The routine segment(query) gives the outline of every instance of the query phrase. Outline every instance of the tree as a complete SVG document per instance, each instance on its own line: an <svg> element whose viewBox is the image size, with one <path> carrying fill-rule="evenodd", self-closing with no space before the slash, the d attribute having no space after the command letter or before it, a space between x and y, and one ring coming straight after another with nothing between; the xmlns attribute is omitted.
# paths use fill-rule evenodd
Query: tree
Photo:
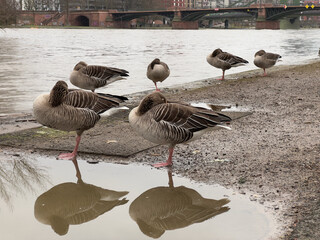
<svg viewBox="0 0 320 240"><path fill-rule="evenodd" d="M17 10L19 5L18 4L15 0L0 0L0 26L5 26L10 24L15 23L16 19Z"/></svg>
<svg viewBox="0 0 320 240"><path fill-rule="evenodd" d="M24 0L24 9L30 11L32 11L36 10L36 5L34 0Z"/></svg>

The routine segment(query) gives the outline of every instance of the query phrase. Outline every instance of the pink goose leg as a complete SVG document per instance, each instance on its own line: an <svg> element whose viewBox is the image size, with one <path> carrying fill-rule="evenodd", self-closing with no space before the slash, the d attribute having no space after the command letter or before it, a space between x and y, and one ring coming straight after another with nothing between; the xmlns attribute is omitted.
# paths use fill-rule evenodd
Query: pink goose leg
<svg viewBox="0 0 320 240"><path fill-rule="evenodd" d="M263 76L267 76L267 74L265 69L264 67L264 72Z"/></svg>
<svg viewBox="0 0 320 240"><path fill-rule="evenodd" d="M223 74L221 79L217 79L220 80L224 80L225 70L223 70Z"/></svg>
<svg viewBox="0 0 320 240"><path fill-rule="evenodd" d="M174 147L169 147L169 156L166 162L161 163L153 164L154 167L167 167L172 166L172 157L174 149Z"/></svg>
<svg viewBox="0 0 320 240"><path fill-rule="evenodd" d="M157 88L157 84L158 83L154 82L156 89L157 92L160 92L160 89Z"/></svg>
<svg viewBox="0 0 320 240"><path fill-rule="evenodd" d="M81 137L81 135L78 135L76 138L76 144L74 149L72 153L61 153L58 158L60 159L67 160L73 160L77 155L78 148L80 143Z"/></svg>
<svg viewBox="0 0 320 240"><path fill-rule="evenodd" d="M76 171L76 177L77 177L79 182L82 181L81 172L80 171L76 157L75 156L72 160L73 163L75 167Z"/></svg>

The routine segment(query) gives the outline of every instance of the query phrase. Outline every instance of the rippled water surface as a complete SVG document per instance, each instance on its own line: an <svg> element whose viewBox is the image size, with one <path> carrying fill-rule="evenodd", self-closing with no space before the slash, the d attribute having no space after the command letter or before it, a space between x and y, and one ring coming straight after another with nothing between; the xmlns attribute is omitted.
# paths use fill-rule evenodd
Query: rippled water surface
<svg viewBox="0 0 320 240"><path fill-rule="evenodd" d="M259 204L249 201L246 196L237 194L218 185L211 186L192 182L184 178L173 176L165 170L160 171L148 166L107 164L108 163L89 164L82 160L78 161L81 177L77 178L75 167L71 161L58 161L53 157L46 157L33 154L10 153L0 152L0 210L1 239L10 240L24 239L43 240L65 239L72 240L104 239L123 240L150 239L154 238L174 240L187 239L251 240L264 239L274 232L274 223Z"/></svg>
<svg viewBox="0 0 320 240"><path fill-rule="evenodd" d="M49 91L57 80L65 80L71 85L68 79L75 64L81 60L85 61L89 64L97 64L124 68L130 72L130 77L125 81L119 81L99 91L114 94L127 94L155 88L153 83L146 78L146 67L156 57L166 62L171 70L171 74L167 80L158 86L161 88L222 75L221 71L210 66L206 61L206 56L216 48L220 47L225 51L241 56L249 61L249 65L228 70L227 74L256 68L253 63L253 57L255 52L261 49L281 54L283 58L279 64L300 64L317 57L320 41L320 32L316 30L167 30L131 30L97 29L6 29L0 32L0 114L9 113L31 112L33 99L41 93Z"/></svg>

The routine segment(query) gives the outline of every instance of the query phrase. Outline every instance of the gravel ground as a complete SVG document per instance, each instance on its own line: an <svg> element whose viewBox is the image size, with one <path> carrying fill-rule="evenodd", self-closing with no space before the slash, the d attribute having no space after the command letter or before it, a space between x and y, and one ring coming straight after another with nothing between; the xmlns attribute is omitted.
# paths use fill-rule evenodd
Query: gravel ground
<svg viewBox="0 0 320 240"><path fill-rule="evenodd" d="M320 167L319 163L320 155L320 61L316 60L314 62L301 66L280 66L268 70L268 76L262 77L262 70L249 71L239 74L227 75L225 81L210 79L176 88L162 90L168 99L190 102L204 102L213 104L230 105L252 112L251 115L238 119L232 123L232 130L222 130L209 132L200 139L190 143L176 146L173 158L173 173L187 177L193 180L211 184L219 184L228 188L232 188L249 196L252 201L257 201L265 206L268 211L272 213L279 222L279 234L272 239L320 239L320 194L319 181ZM124 158L88 155L93 159L117 162L137 162L149 165L167 159L167 146L158 146ZM131 97L131 105L135 106L144 93Z"/></svg>

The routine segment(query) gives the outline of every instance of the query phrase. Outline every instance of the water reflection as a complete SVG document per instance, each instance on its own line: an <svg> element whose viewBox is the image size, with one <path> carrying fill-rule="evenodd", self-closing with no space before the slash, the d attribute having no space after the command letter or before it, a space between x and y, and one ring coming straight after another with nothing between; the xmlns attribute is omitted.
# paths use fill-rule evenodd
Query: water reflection
<svg viewBox="0 0 320 240"><path fill-rule="evenodd" d="M141 231L146 235L153 238L158 238L164 234L166 230L172 230L186 227L195 223L199 223L207 220L213 217L228 211L230 208L224 205L230 202L228 199L221 199L219 200L203 198L197 191L183 186L175 187L173 185L172 173L170 169L168 170L169 182L169 187L157 187L147 190L134 200L130 206L129 211L130 216L138 225Z"/></svg>
<svg viewBox="0 0 320 240"><path fill-rule="evenodd" d="M127 190L119 192L102 188L91 184L84 183L81 177L81 174L76 161L73 161L75 166L78 180L77 183L68 182L59 184L53 187L49 190L38 197L34 206L34 214L36 219L40 222L47 225L51 225L52 229L59 235L64 235L68 233L69 227L71 225L79 225L88 222L113 209L114 207L126 204L129 201L122 197L128 194Z"/></svg>
<svg viewBox="0 0 320 240"><path fill-rule="evenodd" d="M45 186L45 184L49 182L46 171L45 169L38 166L36 161L28 161L24 159L18 158L20 156L17 154L16 159L0 159L0 199L4 200L11 208L12 206L13 196L24 195L29 192L35 193L36 189L40 186L41 187Z"/></svg>

